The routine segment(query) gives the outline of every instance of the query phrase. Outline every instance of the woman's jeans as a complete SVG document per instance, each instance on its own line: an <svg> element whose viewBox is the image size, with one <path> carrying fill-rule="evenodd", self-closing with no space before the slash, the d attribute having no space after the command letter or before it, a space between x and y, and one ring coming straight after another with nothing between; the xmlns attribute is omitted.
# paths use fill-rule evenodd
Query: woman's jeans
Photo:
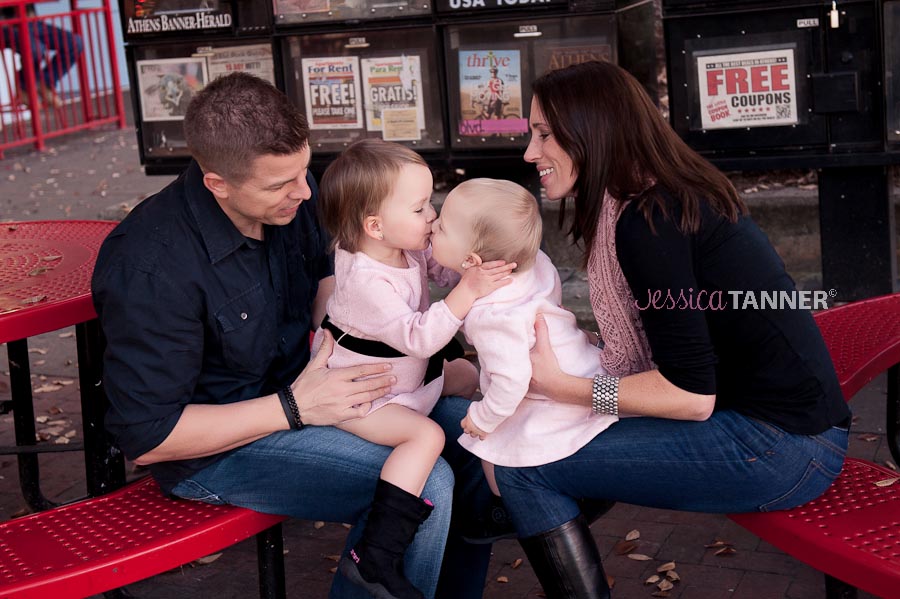
<svg viewBox="0 0 900 599"><path fill-rule="evenodd" d="M392 448L376 445L337 428L308 426L301 430L275 433L231 452L224 458L177 485L173 492L180 497L213 503L238 505L262 512L286 515L302 519L363 524L383 465ZM433 513L422 525L405 556L406 575L428 597L481 598L490 555L490 545L470 545L452 537L447 547L447 559L443 559L452 510L473 513L489 501L490 494L478 460L455 443L460 431L459 424L469 404L467 400L451 397L440 400L430 416L445 428L447 449L430 474L422 495L434 503ZM366 593L337 574L329 597L340 598L368 597ZM363 527L355 525L348 538L348 547L358 538ZM443 560L445 572L440 591L436 593ZM454 486L454 469L459 480ZM453 505L455 485L457 500Z"/></svg>
<svg viewBox="0 0 900 599"><path fill-rule="evenodd" d="M578 516L577 498L605 499L658 508L715 513L736 513L788 509L812 500L824 492L841 471L850 432L846 428L834 427L816 436L790 434L771 424L730 411L718 411L703 423L644 417L621 419L572 456L543 466L524 468L495 467L495 474L502 497L520 536L529 537L552 529Z"/></svg>
<svg viewBox="0 0 900 599"><path fill-rule="evenodd" d="M36 84L41 85L54 89L58 81L67 73L83 50L83 43L80 37L67 30L52 25L42 20L30 22L27 27L31 47ZM4 28L5 32L11 32L4 36L3 45L12 47L22 55L18 25ZM19 74L20 85L24 88L26 79L22 70ZM51 57L50 51L55 52Z"/></svg>

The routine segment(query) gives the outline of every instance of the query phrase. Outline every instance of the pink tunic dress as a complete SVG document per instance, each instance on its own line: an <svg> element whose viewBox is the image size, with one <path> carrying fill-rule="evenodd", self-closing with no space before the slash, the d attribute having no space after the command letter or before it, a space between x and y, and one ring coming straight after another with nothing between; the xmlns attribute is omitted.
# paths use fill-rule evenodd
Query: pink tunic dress
<svg viewBox="0 0 900 599"><path fill-rule="evenodd" d="M541 465L570 456L618 419L614 416L593 414L589 407L550 401L546 397L527 393L532 371L529 353L535 342L534 323L537 314L542 312L548 325L551 344L562 369L569 374L581 377L590 377L603 372L600 362L600 350L592 344L578 327L574 315L561 307L561 286L558 272L545 253L539 252L534 266L526 272L513 275L514 282L477 301L467 316L462 329L467 339L477 349L480 366L480 387L484 398L470 405L468 413L473 422L488 435L483 441L464 434L459 439L460 444L475 455L491 463L504 466L521 467Z"/></svg>
<svg viewBox="0 0 900 599"><path fill-rule="evenodd" d="M378 358L357 354L337 344L328 362L329 368L389 362L393 365L391 373L398 379L390 394L373 402L372 412L388 403L398 403L427 415L439 399L443 384L443 375L423 386L424 376L429 357L441 350L457 332L461 324L442 300L430 305L429 278L441 287L458 283L458 274L437 264L431 257L431 251L404 251L408 268L391 267L375 260L361 252L351 253L338 248L335 252L335 290L327 305L327 312L332 322L343 331L358 338L380 341L407 355L402 358ZM321 327L315 334L312 350L314 356L321 345L323 331Z"/></svg>

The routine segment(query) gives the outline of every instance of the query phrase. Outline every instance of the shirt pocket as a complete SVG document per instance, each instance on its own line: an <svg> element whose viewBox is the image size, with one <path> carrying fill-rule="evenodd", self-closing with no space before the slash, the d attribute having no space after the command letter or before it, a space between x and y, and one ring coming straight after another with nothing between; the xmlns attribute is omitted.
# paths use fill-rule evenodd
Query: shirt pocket
<svg viewBox="0 0 900 599"><path fill-rule="evenodd" d="M228 300L215 311L215 316L221 337L222 352L225 363L230 368L241 371L262 374L266 371L274 356L277 346L277 340L274 334L274 307L267 304L264 291L259 284Z"/></svg>

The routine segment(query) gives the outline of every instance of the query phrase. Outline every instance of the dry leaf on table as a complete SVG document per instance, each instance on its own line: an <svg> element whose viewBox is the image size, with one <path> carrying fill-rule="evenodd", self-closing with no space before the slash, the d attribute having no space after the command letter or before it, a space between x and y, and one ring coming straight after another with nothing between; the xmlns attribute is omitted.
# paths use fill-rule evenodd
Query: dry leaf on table
<svg viewBox="0 0 900 599"><path fill-rule="evenodd" d="M658 567L656 571L659 573L667 572L675 569L676 565L674 561L670 561Z"/></svg>
<svg viewBox="0 0 900 599"><path fill-rule="evenodd" d="M516 569L522 565L523 561L521 558L518 558L511 563L511 567L512 569Z"/></svg>
<svg viewBox="0 0 900 599"><path fill-rule="evenodd" d="M614 548L614 552L618 555L624 555L633 552L637 548L638 544L632 541L620 541L615 544Z"/></svg>
<svg viewBox="0 0 900 599"><path fill-rule="evenodd" d="M503 584L508 583L509 581L508 577L504 576L498 576L496 580L496 582Z"/></svg>
<svg viewBox="0 0 900 599"><path fill-rule="evenodd" d="M661 579L660 575L654 574L645 580L644 583L646 585L650 585L658 583Z"/></svg>
<svg viewBox="0 0 900 599"><path fill-rule="evenodd" d="M194 563L198 565L207 565L213 563L223 555L222 553L216 553L194 560Z"/></svg>
<svg viewBox="0 0 900 599"><path fill-rule="evenodd" d="M891 486L898 481L900 481L900 477L892 477L894 478L889 478L877 481L874 484L879 487L886 487Z"/></svg>
<svg viewBox="0 0 900 599"><path fill-rule="evenodd" d="M713 555L720 556L730 556L735 554L737 552L733 547L727 546L716 551Z"/></svg>
<svg viewBox="0 0 900 599"><path fill-rule="evenodd" d="M648 561L652 559L653 558L643 554L631 553L627 555L628 558L637 561Z"/></svg>
<svg viewBox="0 0 900 599"><path fill-rule="evenodd" d="M639 531L635 529L636 530L632 530L626 534L625 539L627 541L633 541L639 538L640 538L640 533Z"/></svg>

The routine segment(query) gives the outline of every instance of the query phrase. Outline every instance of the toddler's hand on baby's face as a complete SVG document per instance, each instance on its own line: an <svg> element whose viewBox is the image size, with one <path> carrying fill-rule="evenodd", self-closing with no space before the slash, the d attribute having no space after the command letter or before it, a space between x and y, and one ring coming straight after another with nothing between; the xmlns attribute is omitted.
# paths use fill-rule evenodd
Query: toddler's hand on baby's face
<svg viewBox="0 0 900 599"><path fill-rule="evenodd" d="M506 263L502 261L485 262L479 266L472 266L465 270L459 284L468 287L477 298L483 297L513 281L509 276L517 263Z"/></svg>
<svg viewBox="0 0 900 599"><path fill-rule="evenodd" d="M464 433L482 440L489 434L484 432L473 423L468 414L461 420L460 424L463 429Z"/></svg>

